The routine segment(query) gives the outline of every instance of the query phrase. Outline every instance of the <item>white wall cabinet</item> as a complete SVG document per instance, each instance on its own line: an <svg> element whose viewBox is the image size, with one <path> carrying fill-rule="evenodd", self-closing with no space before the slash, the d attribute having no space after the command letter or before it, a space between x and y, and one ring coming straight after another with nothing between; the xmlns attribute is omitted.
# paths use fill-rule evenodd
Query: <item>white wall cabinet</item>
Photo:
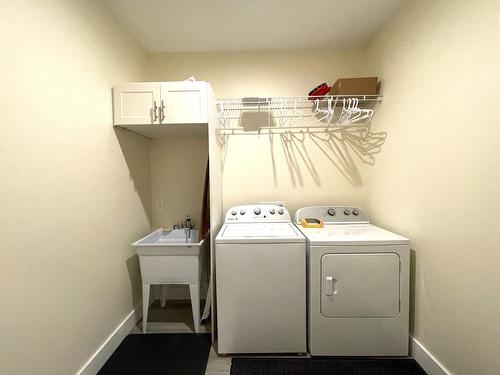
<svg viewBox="0 0 500 375"><path fill-rule="evenodd" d="M207 84L204 82L190 82L167 82L161 83L160 119L161 124L199 123L208 123L208 107Z"/></svg>
<svg viewBox="0 0 500 375"><path fill-rule="evenodd" d="M208 112L209 105L208 100L208 83L201 81L194 82L188 81L179 82L135 82L118 84L113 89L113 103L114 125L120 127L125 128L152 139L171 137L191 137L198 138L207 136Z"/></svg>
<svg viewBox="0 0 500 375"><path fill-rule="evenodd" d="M160 124L159 107L161 103L161 84L152 82L140 83L142 82L136 82L132 83L125 83L116 85L113 89L113 103L114 125L139 125Z"/></svg>

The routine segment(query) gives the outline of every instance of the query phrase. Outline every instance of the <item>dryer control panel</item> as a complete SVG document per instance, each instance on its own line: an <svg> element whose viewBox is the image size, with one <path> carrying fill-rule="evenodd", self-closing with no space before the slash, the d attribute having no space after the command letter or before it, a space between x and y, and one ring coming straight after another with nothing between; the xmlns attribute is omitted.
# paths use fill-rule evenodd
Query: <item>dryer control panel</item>
<svg viewBox="0 0 500 375"><path fill-rule="evenodd" d="M298 210L295 215L295 223L300 224L302 219L312 218L322 220L324 224L368 224L369 220L365 212L358 207L346 206L313 206L311 207L305 207Z"/></svg>
<svg viewBox="0 0 500 375"><path fill-rule="evenodd" d="M225 219L225 223L245 223L268 222L291 222L291 218L289 212L285 207L277 205L270 205L263 204L259 205L244 205L232 207L226 212Z"/></svg>

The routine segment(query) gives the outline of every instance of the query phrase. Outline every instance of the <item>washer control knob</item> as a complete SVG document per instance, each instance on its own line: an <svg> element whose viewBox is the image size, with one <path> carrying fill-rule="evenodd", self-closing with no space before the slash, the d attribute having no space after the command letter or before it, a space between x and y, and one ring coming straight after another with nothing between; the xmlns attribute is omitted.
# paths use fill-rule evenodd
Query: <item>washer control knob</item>
<svg viewBox="0 0 500 375"><path fill-rule="evenodd" d="M278 211L279 214L282 215L284 214L284 210L281 208L279 208Z"/></svg>
<svg viewBox="0 0 500 375"><path fill-rule="evenodd" d="M349 209L345 209L344 212L345 215L350 215L351 214L351 210Z"/></svg>
<svg viewBox="0 0 500 375"><path fill-rule="evenodd" d="M259 215L261 213L261 209L258 207L257 206L254 210L254 214L257 215Z"/></svg>
<svg viewBox="0 0 500 375"><path fill-rule="evenodd" d="M353 215L358 216L359 214L359 210L355 209L353 209L352 212Z"/></svg>
<svg viewBox="0 0 500 375"><path fill-rule="evenodd" d="M334 208L329 208L327 212L330 216L335 216L336 213Z"/></svg>
<svg viewBox="0 0 500 375"><path fill-rule="evenodd" d="M232 210L231 213L231 215L235 216L237 213L237 211L236 210Z"/></svg>
<svg viewBox="0 0 500 375"><path fill-rule="evenodd" d="M275 213L275 209L273 208L272 207L269 211L270 214L274 215Z"/></svg>
<svg viewBox="0 0 500 375"><path fill-rule="evenodd" d="M244 215L245 214L245 210L243 209L241 209L240 212L241 215Z"/></svg>

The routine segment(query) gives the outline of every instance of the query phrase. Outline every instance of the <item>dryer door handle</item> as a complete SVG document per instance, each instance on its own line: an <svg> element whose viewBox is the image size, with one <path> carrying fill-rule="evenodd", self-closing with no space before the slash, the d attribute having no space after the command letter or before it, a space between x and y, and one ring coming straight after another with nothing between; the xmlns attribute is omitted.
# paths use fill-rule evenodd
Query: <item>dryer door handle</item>
<svg viewBox="0 0 500 375"><path fill-rule="evenodd" d="M334 276L326 276L325 279L325 294L328 296L332 296L338 293L338 292L335 288L335 283L338 281L332 277Z"/></svg>

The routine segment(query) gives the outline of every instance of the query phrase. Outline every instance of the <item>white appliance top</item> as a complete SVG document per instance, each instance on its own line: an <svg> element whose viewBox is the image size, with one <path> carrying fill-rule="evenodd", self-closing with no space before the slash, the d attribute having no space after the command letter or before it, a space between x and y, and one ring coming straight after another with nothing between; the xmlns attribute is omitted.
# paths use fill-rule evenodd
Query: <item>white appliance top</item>
<svg viewBox="0 0 500 375"><path fill-rule="evenodd" d="M321 228L304 228L299 225L299 228L309 241L311 245L390 245L409 244L409 239L370 224L340 225L332 224L328 224Z"/></svg>
<svg viewBox="0 0 500 375"><path fill-rule="evenodd" d="M216 239L217 243L250 243L287 242L305 242L305 238L303 235L292 222L288 211L285 207L273 205L246 205L233 207L226 212L225 223L219 232Z"/></svg>
<svg viewBox="0 0 500 375"><path fill-rule="evenodd" d="M315 207L307 207L298 210L295 216L296 223L300 230L306 237L311 245L394 245L409 244L409 239L378 227L369 223L368 216L360 209L355 207L321 206ZM301 218L315 218L323 220L324 224L324 228L305 228L300 224Z"/></svg>

